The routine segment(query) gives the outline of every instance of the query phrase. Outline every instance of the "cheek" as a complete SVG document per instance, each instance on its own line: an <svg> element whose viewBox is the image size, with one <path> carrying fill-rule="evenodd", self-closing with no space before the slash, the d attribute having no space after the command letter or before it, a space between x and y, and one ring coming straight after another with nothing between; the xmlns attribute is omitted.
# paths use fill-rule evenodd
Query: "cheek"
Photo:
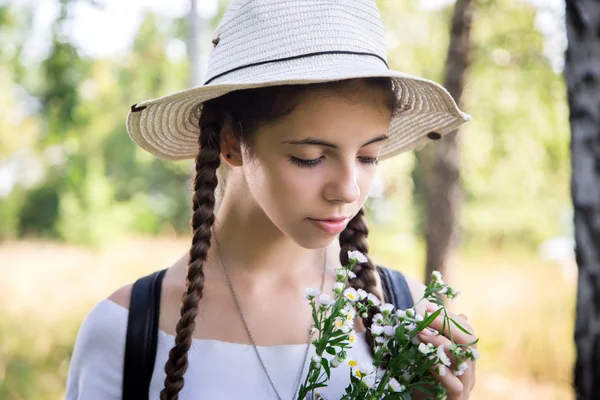
<svg viewBox="0 0 600 400"><path fill-rule="evenodd" d="M293 210L297 206L309 201L314 202L320 192L322 185L322 178L318 172L312 171L309 172L293 166L281 165L272 171L269 184L271 195L278 198L284 207L289 211Z"/></svg>
<svg viewBox="0 0 600 400"><path fill-rule="evenodd" d="M308 205L308 202L314 202L320 192L322 184L322 178L319 173L308 172L290 165L275 163L272 165L256 163L245 172L250 191L254 197L267 214L274 218L276 214L293 214L295 209L299 208L303 205Z"/></svg>

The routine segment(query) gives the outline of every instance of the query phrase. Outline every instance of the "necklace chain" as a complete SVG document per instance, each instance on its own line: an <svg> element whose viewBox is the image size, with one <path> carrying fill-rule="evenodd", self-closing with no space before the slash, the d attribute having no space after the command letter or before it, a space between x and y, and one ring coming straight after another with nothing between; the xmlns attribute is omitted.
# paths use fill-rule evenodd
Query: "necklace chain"
<svg viewBox="0 0 600 400"><path fill-rule="evenodd" d="M254 351L265 374L270 384L278 399L279 400L283 400L276 388L272 380L260 355L254 339L250 331L241 309L239 302L221 255L218 241L213 228L213 235L215 239L217 252L222 266L233 298L247 334L252 344ZM299 389L301 380L303 374L311 343L314 326L314 321L309 330L308 341L303 360L297 380L294 392L294 396ZM320 291L323 291L326 272L326 249L323 268L323 273Z"/></svg>

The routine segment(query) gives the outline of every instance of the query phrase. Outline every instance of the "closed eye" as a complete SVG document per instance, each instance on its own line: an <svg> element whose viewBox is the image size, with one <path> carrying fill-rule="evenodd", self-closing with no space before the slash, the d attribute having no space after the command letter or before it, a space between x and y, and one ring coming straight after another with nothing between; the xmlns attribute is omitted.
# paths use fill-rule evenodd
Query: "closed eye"
<svg viewBox="0 0 600 400"><path fill-rule="evenodd" d="M297 166L301 168L311 168L316 166L320 164L324 158L323 156L316 159L308 160L292 157L291 156L289 160L291 164ZM358 157L361 163L371 165L378 165L378 159L371 157Z"/></svg>

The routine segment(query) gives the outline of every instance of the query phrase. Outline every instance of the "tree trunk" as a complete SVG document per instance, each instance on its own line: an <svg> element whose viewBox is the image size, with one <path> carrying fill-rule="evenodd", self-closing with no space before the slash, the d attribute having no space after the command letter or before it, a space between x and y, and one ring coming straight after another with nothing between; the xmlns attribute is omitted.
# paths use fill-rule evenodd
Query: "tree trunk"
<svg viewBox="0 0 600 400"><path fill-rule="evenodd" d="M459 150L456 136L458 131L445 135L439 142L429 145L424 151L424 173L426 204L426 242L427 248L425 281L429 282L431 274L434 270L440 271L447 279L450 272L448 266L458 244L458 233L457 224L462 197L459 169ZM470 37L473 10L473 4L471 0L457 0L454 11L450 34L450 41L445 70L444 85L459 105L467 69L469 65L469 56L471 44Z"/></svg>
<svg viewBox="0 0 600 400"><path fill-rule="evenodd" d="M579 271L575 329L575 339L577 355L574 371L574 383L577 399L585 400L597 399L600 395L600 2L588 0L566 0L566 8L568 45L564 75L567 84L570 113L572 166L571 190L574 209L576 256Z"/></svg>

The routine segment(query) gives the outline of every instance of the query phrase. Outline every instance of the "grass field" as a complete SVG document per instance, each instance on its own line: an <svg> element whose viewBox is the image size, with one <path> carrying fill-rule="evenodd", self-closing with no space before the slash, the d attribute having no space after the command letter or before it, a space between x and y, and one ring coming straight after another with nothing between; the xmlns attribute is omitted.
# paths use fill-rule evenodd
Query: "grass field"
<svg viewBox="0 0 600 400"><path fill-rule="evenodd" d="M63 398L70 354L77 331L84 316L94 304L121 286L148 272L167 266L186 251L189 243L187 239L166 238L162 239L127 239L104 250L84 249L62 244L43 242L17 242L0 244L0 394L0 400L53 400ZM477 385L470 399L481 400L519 399L569 400L574 398L571 389L571 372L574 359L573 331L576 282L574 270L538 260L533 256L483 252L469 252L456 262L455 271L449 280L462 293L452 305L453 310L467 314L479 337L481 358L477 367ZM372 252L379 263L402 268L406 273L420 277L422 261L418 252L397 254L384 246L374 247Z"/></svg>

